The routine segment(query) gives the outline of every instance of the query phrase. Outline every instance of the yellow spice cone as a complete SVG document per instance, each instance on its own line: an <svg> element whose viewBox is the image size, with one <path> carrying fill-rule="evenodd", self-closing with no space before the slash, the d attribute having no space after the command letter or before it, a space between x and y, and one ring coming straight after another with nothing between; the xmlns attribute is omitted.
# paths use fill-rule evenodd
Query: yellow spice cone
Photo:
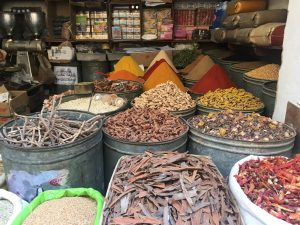
<svg viewBox="0 0 300 225"><path fill-rule="evenodd" d="M175 67L172 61L169 57L167 53L165 52L167 51L161 50L155 57L150 64L147 70L149 70L149 68L151 68L156 62L162 60L160 59L165 59L165 60L172 68L177 74L178 72L178 71Z"/></svg>
<svg viewBox="0 0 300 225"><path fill-rule="evenodd" d="M132 73L133 74L139 77L143 77L144 76L144 72L139 66L137 62L130 56L123 56L115 66L115 71L125 70Z"/></svg>

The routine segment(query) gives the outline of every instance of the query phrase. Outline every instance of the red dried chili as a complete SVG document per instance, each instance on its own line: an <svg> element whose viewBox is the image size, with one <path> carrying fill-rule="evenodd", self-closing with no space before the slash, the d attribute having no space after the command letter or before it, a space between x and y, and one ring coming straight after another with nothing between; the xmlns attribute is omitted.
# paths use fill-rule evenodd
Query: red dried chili
<svg viewBox="0 0 300 225"><path fill-rule="evenodd" d="M239 174L235 176L237 181L245 193L251 201L272 215L289 223L300 225L300 155L296 155L294 159L279 156L253 160L250 160L240 165Z"/></svg>

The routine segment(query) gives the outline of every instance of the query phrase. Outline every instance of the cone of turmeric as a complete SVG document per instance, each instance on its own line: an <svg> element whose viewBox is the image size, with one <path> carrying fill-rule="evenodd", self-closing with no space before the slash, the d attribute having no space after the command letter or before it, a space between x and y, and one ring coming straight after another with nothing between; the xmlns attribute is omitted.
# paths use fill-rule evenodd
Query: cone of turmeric
<svg viewBox="0 0 300 225"><path fill-rule="evenodd" d="M167 62L162 62L150 75L149 77L144 84L144 91L147 91L151 89L156 87L157 85L171 81L182 91L186 92L187 91L186 89L177 75Z"/></svg>
<svg viewBox="0 0 300 225"><path fill-rule="evenodd" d="M115 71L125 70L139 77L143 77L144 73L144 72L139 66L137 62L130 56L123 56L115 66Z"/></svg>
<svg viewBox="0 0 300 225"><path fill-rule="evenodd" d="M130 72L129 72L125 70L119 70L121 71L116 71L112 72L108 78L110 80L128 80L137 81L143 83L144 81L143 79L136 76Z"/></svg>

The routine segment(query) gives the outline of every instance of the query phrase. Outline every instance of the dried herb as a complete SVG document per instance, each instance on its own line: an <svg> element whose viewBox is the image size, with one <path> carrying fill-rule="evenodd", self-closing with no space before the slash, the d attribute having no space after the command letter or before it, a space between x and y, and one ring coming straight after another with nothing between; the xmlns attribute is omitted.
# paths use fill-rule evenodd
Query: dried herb
<svg viewBox="0 0 300 225"><path fill-rule="evenodd" d="M110 224L158 224L169 225L182 224L191 225L206 224L215 225L224 224L237 225L241 224L239 213L231 199L226 185L223 178L217 170L215 166L209 158L201 156L195 156L185 153L167 152L157 153L145 152L144 155L132 156L123 157L118 166L115 174L106 200L103 218L103 225Z"/></svg>
<svg viewBox="0 0 300 225"><path fill-rule="evenodd" d="M245 114L241 112L234 112L230 110L226 111L222 111L217 113L212 113L205 115L198 116L191 118L188 122L190 126L198 130L202 133L214 136L227 138L236 140L265 142L274 141L284 140L295 136L295 131L291 128L286 125L279 122L275 121L270 118L262 116L256 113L249 114Z"/></svg>
<svg viewBox="0 0 300 225"><path fill-rule="evenodd" d="M240 165L239 173L236 177L237 181L245 193L251 201L272 215L276 217L292 224L300 225L300 187L299 183L300 179L300 155L296 155L294 159L291 159L279 156L260 159L255 159L247 161Z"/></svg>
<svg viewBox="0 0 300 225"><path fill-rule="evenodd" d="M142 87L140 83L132 81L120 80L112 80L114 81L108 80L102 80L100 81L94 81L95 92L108 92L117 93L129 91L133 91L141 89Z"/></svg>

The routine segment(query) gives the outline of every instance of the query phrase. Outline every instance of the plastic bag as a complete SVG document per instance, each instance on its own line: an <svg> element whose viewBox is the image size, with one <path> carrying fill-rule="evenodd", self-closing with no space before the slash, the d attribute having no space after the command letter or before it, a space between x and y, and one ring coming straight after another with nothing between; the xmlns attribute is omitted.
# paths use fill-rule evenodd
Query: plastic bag
<svg viewBox="0 0 300 225"><path fill-rule="evenodd" d="M253 159L262 158L266 158L261 156L256 156L250 155L237 162L232 168L229 177L229 186L232 193L235 198L238 205L240 209L240 212L244 222L244 225L291 225L291 224L279 219L278 219L267 212L258 206L251 202L251 201L244 192L236 180L234 176L238 174L239 172L239 165L240 165L249 160Z"/></svg>
<svg viewBox="0 0 300 225"><path fill-rule="evenodd" d="M38 195L28 206L24 208L20 214L16 217L12 224L13 225L22 225L25 220L36 207L45 202L50 200L59 199L65 197L74 197L85 196L89 197L93 199L97 202L97 212L94 225L99 225L99 223L100 217L102 213L103 203L104 199L100 192L97 191L91 188L70 188L72 189L56 190L52 190L43 192Z"/></svg>
<svg viewBox="0 0 300 225"><path fill-rule="evenodd" d="M14 220L18 214L22 211L23 207L24 207L29 204L28 203L24 201L16 195L14 193L6 191L7 190L1 189L0 190L0 199L5 199L12 203L13 207L13 212L9 220L6 225L11 225Z"/></svg>

